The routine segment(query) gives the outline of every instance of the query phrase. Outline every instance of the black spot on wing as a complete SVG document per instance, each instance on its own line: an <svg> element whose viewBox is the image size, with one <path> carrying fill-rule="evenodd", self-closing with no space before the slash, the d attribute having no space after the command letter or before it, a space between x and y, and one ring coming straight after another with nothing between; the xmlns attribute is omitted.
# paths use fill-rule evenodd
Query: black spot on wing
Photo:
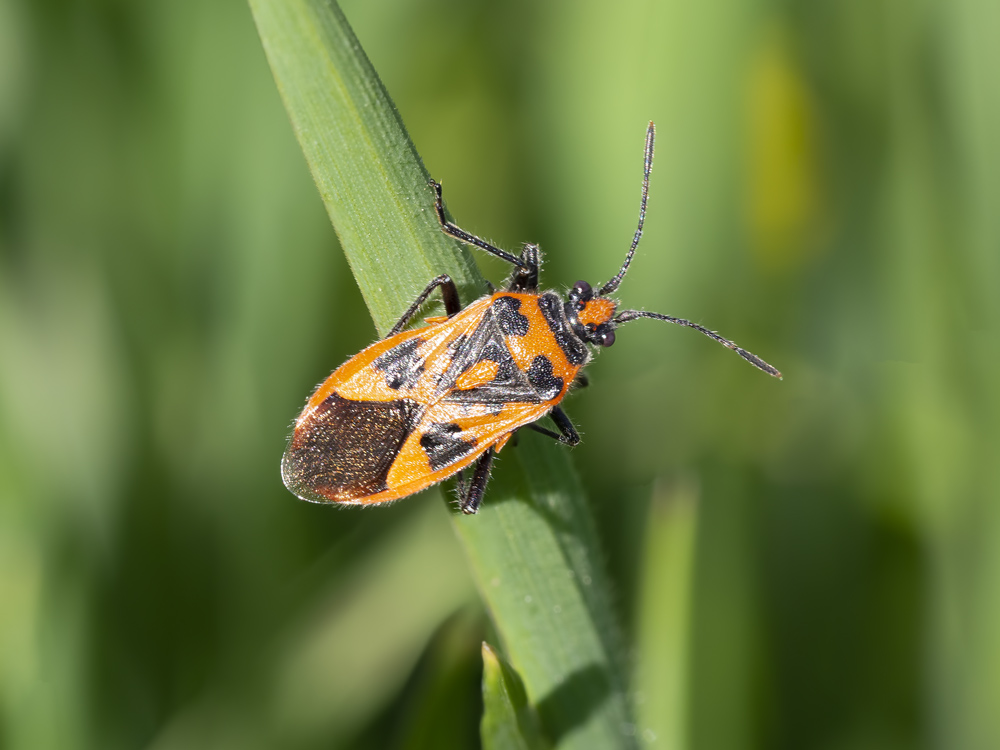
<svg viewBox="0 0 1000 750"><path fill-rule="evenodd" d="M506 335L523 336L528 333L529 323L528 318L519 312L522 302L519 298L507 296L500 296L495 299L489 308L502 334Z"/></svg>
<svg viewBox="0 0 1000 750"><path fill-rule="evenodd" d="M461 428L455 423L431 423L427 430L420 438L420 444L427 455L432 471L436 471L454 462L472 452L476 446L476 440L472 437L465 439L461 437Z"/></svg>
<svg viewBox="0 0 1000 750"><path fill-rule="evenodd" d="M587 347L572 331L566 319L562 300L555 293L549 292L540 296L537 303L540 311L553 334L557 343L571 365L576 366L582 365L587 360Z"/></svg>
<svg viewBox="0 0 1000 750"><path fill-rule="evenodd" d="M552 400L563 390L564 380L554 375L551 361L542 354L534 358L528 371L528 379L542 401Z"/></svg>
<svg viewBox="0 0 1000 750"><path fill-rule="evenodd" d="M450 342L448 346L449 349L452 353L452 357L454 357L460 352L464 350L469 339L469 336L463 333Z"/></svg>
<svg viewBox="0 0 1000 750"><path fill-rule="evenodd" d="M495 338L487 343L478 357L477 362L490 361L496 363L498 367L497 375L494 379L495 382L508 382L517 374L518 370L512 355L502 338ZM471 365L467 369L471 369Z"/></svg>
<svg viewBox="0 0 1000 750"><path fill-rule="evenodd" d="M479 362L486 359L499 362L505 358L514 362L503 341L503 337L499 334L497 326L491 315L487 314L479 322L475 329L469 335L464 334L456 338L450 346L451 352L451 361L439 380L436 391L438 395L443 395L453 388L458 377L469 370ZM493 343L499 341L498 345Z"/></svg>
<svg viewBox="0 0 1000 750"><path fill-rule="evenodd" d="M450 362L444 370L433 375L435 387L435 392L439 394L447 390L449 384L453 382L459 371L463 372L471 367L471 364L463 367L462 363L464 355L468 348L469 335L461 334L448 343L447 349Z"/></svg>
<svg viewBox="0 0 1000 750"><path fill-rule="evenodd" d="M446 403L491 406L501 407L508 403L538 403L542 400L534 389L527 383L513 385L509 383L501 383L493 382L465 390L452 390L442 401Z"/></svg>
<svg viewBox="0 0 1000 750"><path fill-rule="evenodd" d="M347 501L373 495L386 489L386 478L393 462L407 437L413 431L421 407L415 402L405 399L383 402L353 401L331 393L296 429L282 460L282 474L285 485L300 498L316 501Z"/></svg>
<svg viewBox="0 0 1000 750"><path fill-rule="evenodd" d="M489 316L485 316L471 333L458 336L449 346L451 353L451 360L447 367L437 380L435 392L438 396L442 396L452 389L458 377L475 365L495 329Z"/></svg>
<svg viewBox="0 0 1000 750"><path fill-rule="evenodd" d="M537 403L540 399L523 372L519 370L503 337L498 333L494 333L493 338L488 340L476 353L476 357L468 356L461 372L466 372L478 362L489 361L497 363L497 372L493 380L487 383L463 390L453 389L442 400L448 403L475 404L497 406L512 402L525 403Z"/></svg>
<svg viewBox="0 0 1000 750"><path fill-rule="evenodd" d="M414 387L425 368L423 358L417 354L416 350L425 342L422 338L412 338L390 349L373 361L372 366L385 373L386 382L388 387L394 390L405 388L409 389Z"/></svg>

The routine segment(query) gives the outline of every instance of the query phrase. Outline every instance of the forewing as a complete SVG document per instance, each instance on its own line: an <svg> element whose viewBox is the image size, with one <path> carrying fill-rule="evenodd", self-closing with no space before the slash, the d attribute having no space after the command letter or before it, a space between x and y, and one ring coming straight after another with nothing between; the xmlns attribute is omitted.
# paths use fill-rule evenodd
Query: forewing
<svg viewBox="0 0 1000 750"><path fill-rule="evenodd" d="M444 322L402 332L370 346L336 371L312 398L324 398L327 392L336 392L342 397L355 400L374 400L383 401L407 398L427 406L439 397L442 379L455 356L478 326L484 310L489 306L489 297L475 302Z"/></svg>
<svg viewBox="0 0 1000 750"><path fill-rule="evenodd" d="M387 487L399 496L412 493L443 480L469 465L488 448L504 441L514 431L545 416L552 407L546 404L509 403L498 409L492 404L457 404L441 402L426 410L419 424L406 440L387 477Z"/></svg>
<svg viewBox="0 0 1000 750"><path fill-rule="evenodd" d="M313 395L299 418L282 466L286 484L303 499L355 503L378 503L405 497L445 479L470 465L490 446L502 447L513 431L546 415L556 401L539 388L539 378L520 369L507 343L507 337L526 335L516 324L527 322L504 296L491 307L491 297L476 301L451 318L422 328L405 331L370 346L333 373Z"/></svg>
<svg viewBox="0 0 1000 750"><path fill-rule="evenodd" d="M403 332L372 345L337 369L314 393L299 417L281 464L285 485L303 500L356 503L391 494L388 477L404 445L419 424L429 404L436 396L442 373L450 365L459 344L477 326L483 301L477 301L455 316L441 323Z"/></svg>
<svg viewBox="0 0 1000 750"><path fill-rule="evenodd" d="M407 399L388 401L358 401L341 398L338 394L332 393L299 421L282 460L282 476L287 487L301 499L317 502L350 502L385 491L388 487L387 478L395 457L412 431L417 420L418 404Z"/></svg>

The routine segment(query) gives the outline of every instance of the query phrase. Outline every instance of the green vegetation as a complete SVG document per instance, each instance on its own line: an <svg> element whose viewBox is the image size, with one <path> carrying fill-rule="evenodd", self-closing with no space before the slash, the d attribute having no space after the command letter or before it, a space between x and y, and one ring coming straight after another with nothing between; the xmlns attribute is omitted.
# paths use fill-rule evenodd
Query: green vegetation
<svg viewBox="0 0 1000 750"><path fill-rule="evenodd" d="M492 485L492 502L474 518L455 518L470 560L472 573L508 653L524 678L530 699L539 712L547 736L564 748L634 746L634 725L626 706L624 653L614 618L596 534L580 486L559 446L526 441L518 482L509 469L505 483ZM298 137L354 272L383 334L388 330L433 275L447 271L457 282L469 276L470 263L460 264L456 244L442 233L431 207L432 195L419 162L383 88L341 12L323 0L254 0L252 4L261 37ZM405 260L397 261L398 247L406 247Z"/></svg>
<svg viewBox="0 0 1000 750"><path fill-rule="evenodd" d="M1000 747L1000 393L994 384L1000 367L1000 95L999 11L985 0L944 3L495 3L452 0L341 4L361 47L328 3L293 0L144 3L0 2L0 747L18 748L448 748L487 747L604 747L610 742L669 748ZM620 297L627 306L684 316L716 329L782 369L779 383L693 332L644 320L625 327L566 406L584 437L572 451L529 434L503 451L480 516L455 518L448 485L386 508L339 510L298 502L283 489L277 468L289 425L314 383L378 335L432 275L453 273L466 302L507 269L455 245L436 230L424 178L435 175L459 224L512 249L537 240L547 252L542 284L563 290L579 278L602 283L617 269L635 226L643 131L650 118L659 126L646 233Z"/></svg>

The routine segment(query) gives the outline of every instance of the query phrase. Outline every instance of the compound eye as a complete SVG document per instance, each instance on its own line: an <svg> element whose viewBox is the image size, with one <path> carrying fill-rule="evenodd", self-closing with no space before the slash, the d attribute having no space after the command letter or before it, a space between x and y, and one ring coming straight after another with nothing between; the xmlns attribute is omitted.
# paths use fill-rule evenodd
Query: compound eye
<svg viewBox="0 0 1000 750"><path fill-rule="evenodd" d="M611 347L615 342L615 333L614 329L606 325L601 325L596 330L595 335L598 344L603 347Z"/></svg>
<svg viewBox="0 0 1000 750"><path fill-rule="evenodd" d="M588 301L593 298L593 291L591 286L587 281L579 280L574 285L569 296L571 300L578 302L583 301L583 302Z"/></svg>

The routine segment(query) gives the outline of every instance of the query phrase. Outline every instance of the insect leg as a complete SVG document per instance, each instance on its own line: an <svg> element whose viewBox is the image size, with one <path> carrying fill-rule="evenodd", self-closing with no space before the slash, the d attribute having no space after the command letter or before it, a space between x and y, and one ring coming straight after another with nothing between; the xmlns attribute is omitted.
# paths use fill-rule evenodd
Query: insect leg
<svg viewBox="0 0 1000 750"><path fill-rule="evenodd" d="M528 269L528 263L515 255L496 247L460 228L448 220L445 215L442 200L442 186L432 179L429 183L434 190L436 196L434 205L437 216L442 229L445 233L463 242L480 248L520 268Z"/></svg>
<svg viewBox="0 0 1000 750"><path fill-rule="evenodd" d="M539 245L529 243L524 245L520 258L523 264L512 276L508 285L508 291L515 292L536 292L538 288L539 264Z"/></svg>
<svg viewBox="0 0 1000 750"><path fill-rule="evenodd" d="M550 415L558 428L560 433L554 432L545 428L541 427L534 423L526 425L530 429L550 437L560 442L570 446L574 446L580 443L580 436L569 418L560 407L555 407Z"/></svg>
<svg viewBox="0 0 1000 750"><path fill-rule="evenodd" d="M461 512L468 515L477 513L483 497L490 474L494 455L494 450L491 446L478 460L470 483L468 492L465 497L460 503Z"/></svg>
<svg viewBox="0 0 1000 750"><path fill-rule="evenodd" d="M411 320L430 295L439 286L442 290L442 295L446 312L449 317L458 312L461 308L456 286L450 276L445 274L434 278L415 300L389 332L390 336L400 332Z"/></svg>

